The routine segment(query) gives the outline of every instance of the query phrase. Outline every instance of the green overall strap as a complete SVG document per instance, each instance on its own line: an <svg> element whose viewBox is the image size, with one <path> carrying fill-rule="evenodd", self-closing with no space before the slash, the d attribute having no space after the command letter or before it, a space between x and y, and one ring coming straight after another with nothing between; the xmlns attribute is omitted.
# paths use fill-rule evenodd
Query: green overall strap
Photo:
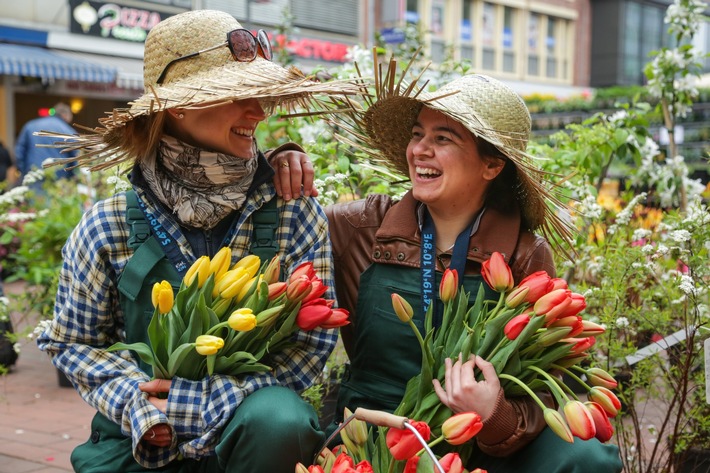
<svg viewBox="0 0 710 473"><path fill-rule="evenodd" d="M259 257L262 262L271 260L277 254L280 249L276 236L279 226L279 212L276 206L277 199L273 198L265 204L252 215L253 232L250 252Z"/></svg>

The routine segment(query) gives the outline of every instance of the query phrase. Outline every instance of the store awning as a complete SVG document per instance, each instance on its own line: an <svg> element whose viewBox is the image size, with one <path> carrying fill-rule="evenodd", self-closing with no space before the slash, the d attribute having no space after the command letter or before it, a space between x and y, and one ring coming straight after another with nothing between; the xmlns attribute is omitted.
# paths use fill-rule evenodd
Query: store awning
<svg viewBox="0 0 710 473"><path fill-rule="evenodd" d="M51 50L57 54L73 59L114 68L117 70L116 81L117 86L124 89L143 90L143 60L140 58L132 58L101 55L84 52L61 50Z"/></svg>
<svg viewBox="0 0 710 473"><path fill-rule="evenodd" d="M42 48L10 44L0 44L0 74L35 77L53 80L72 80L88 82L115 83L118 71L116 67L112 67L99 63L93 63L57 54Z"/></svg>

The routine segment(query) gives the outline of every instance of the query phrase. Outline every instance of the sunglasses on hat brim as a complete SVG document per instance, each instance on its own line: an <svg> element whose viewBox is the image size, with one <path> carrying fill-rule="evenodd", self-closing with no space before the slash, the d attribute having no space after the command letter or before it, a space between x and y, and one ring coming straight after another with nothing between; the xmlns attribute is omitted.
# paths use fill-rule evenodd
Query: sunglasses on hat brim
<svg viewBox="0 0 710 473"><path fill-rule="evenodd" d="M157 80L157 84L162 84L169 69L175 63L195 57L203 53L223 47L227 45L235 61L242 62L251 62L255 60L258 55L269 61L272 59L272 50L270 42L266 33L263 29L258 30L256 37L251 31L245 29L236 29L227 33L227 40L220 44L173 59L164 68Z"/></svg>

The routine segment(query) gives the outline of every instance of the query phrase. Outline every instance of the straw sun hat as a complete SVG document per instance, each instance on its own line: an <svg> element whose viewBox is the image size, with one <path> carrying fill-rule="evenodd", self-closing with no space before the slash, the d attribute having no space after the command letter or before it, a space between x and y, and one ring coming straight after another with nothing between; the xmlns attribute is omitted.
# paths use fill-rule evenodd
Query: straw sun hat
<svg viewBox="0 0 710 473"><path fill-rule="evenodd" d="M355 138L349 142L372 158L405 177L409 175L406 151L412 135L412 128L423 105L436 110L465 126L475 137L483 139L493 145L516 166L516 199L525 219L533 231L538 229L547 237L555 240L569 236L568 226L558 215L558 211L565 207L557 197L557 192L551 182L552 175L543 171L534 164L534 158L526 152L531 129L531 119L528 109L520 96L503 83L489 76L478 74L470 74L459 77L434 92L423 92L424 86L416 85L422 74L409 84L402 79L395 81L396 62L392 59L385 71L375 73L375 97L370 97L370 106L365 110L356 110L349 118L349 124L343 127ZM410 67L406 66L403 76Z"/></svg>
<svg viewBox="0 0 710 473"><path fill-rule="evenodd" d="M175 15L164 20L152 28L145 41L144 58L144 95L129 103L129 107L115 109L99 121L102 126L94 129L79 127L89 132L72 138L72 147L58 142L57 147L87 151L79 160L81 165L89 165L93 169L105 168L128 159L122 149L125 141L121 135L126 124L140 117L173 108L201 108L256 97L269 115L278 106L291 110L300 107L310 109L316 105L325 106L317 97L358 93L358 88L350 81L314 82L295 67L285 68L258 55L252 62L235 61L226 43L227 32L242 28L241 24L228 13L210 10L194 10ZM210 50L170 64L161 84L157 80L171 61L210 48ZM54 134L50 136L67 139L71 136ZM213 48L223 43L224 47Z"/></svg>

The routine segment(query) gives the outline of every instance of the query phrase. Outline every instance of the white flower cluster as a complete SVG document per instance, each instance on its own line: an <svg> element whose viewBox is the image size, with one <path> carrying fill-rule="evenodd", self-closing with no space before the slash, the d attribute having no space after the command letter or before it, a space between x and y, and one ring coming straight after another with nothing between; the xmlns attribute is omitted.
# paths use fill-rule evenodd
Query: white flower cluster
<svg viewBox="0 0 710 473"><path fill-rule="evenodd" d="M106 182L109 185L113 186L115 192L119 192L126 191L131 189L131 184L126 180L116 175L112 175L107 177Z"/></svg>
<svg viewBox="0 0 710 473"><path fill-rule="evenodd" d="M39 215L36 213L14 212L12 213L7 213L0 215L0 223L14 223L23 222L35 219Z"/></svg>
<svg viewBox="0 0 710 473"><path fill-rule="evenodd" d="M3 322L8 320L9 316L9 300L7 297L3 296L1 297L0 298L0 321Z"/></svg>
<svg viewBox="0 0 710 473"><path fill-rule="evenodd" d="M319 120L312 123L306 123L299 128L299 133L304 144L314 143L318 141L331 141L333 137L332 131L325 120Z"/></svg>
<svg viewBox="0 0 710 473"><path fill-rule="evenodd" d="M664 22L670 25L668 30L672 34L678 34L684 37L692 37L698 32L703 16L704 11L707 7L706 3L701 0L677 0L667 8Z"/></svg>
<svg viewBox="0 0 710 473"><path fill-rule="evenodd" d="M337 202L340 196L340 193L332 187L347 181L347 176L341 173L337 173L334 175L329 175L322 179L315 179L314 184L318 190L318 199L321 205L329 205Z"/></svg>
<svg viewBox="0 0 710 473"><path fill-rule="evenodd" d="M645 193L640 193L635 196L627 205L626 207L619 212L616 216L615 223L612 225L610 225L607 231L609 234L613 234L618 231L619 227L626 226L630 223L635 208L641 201L645 201L647 194Z"/></svg>
<svg viewBox="0 0 710 473"><path fill-rule="evenodd" d="M37 182L44 180L45 176L45 171L41 169L34 169L26 174L23 179L22 184L24 186L28 186Z"/></svg>
<svg viewBox="0 0 710 473"><path fill-rule="evenodd" d="M29 187L22 185L13 188L0 195L0 209L5 209L24 202L26 200Z"/></svg>

